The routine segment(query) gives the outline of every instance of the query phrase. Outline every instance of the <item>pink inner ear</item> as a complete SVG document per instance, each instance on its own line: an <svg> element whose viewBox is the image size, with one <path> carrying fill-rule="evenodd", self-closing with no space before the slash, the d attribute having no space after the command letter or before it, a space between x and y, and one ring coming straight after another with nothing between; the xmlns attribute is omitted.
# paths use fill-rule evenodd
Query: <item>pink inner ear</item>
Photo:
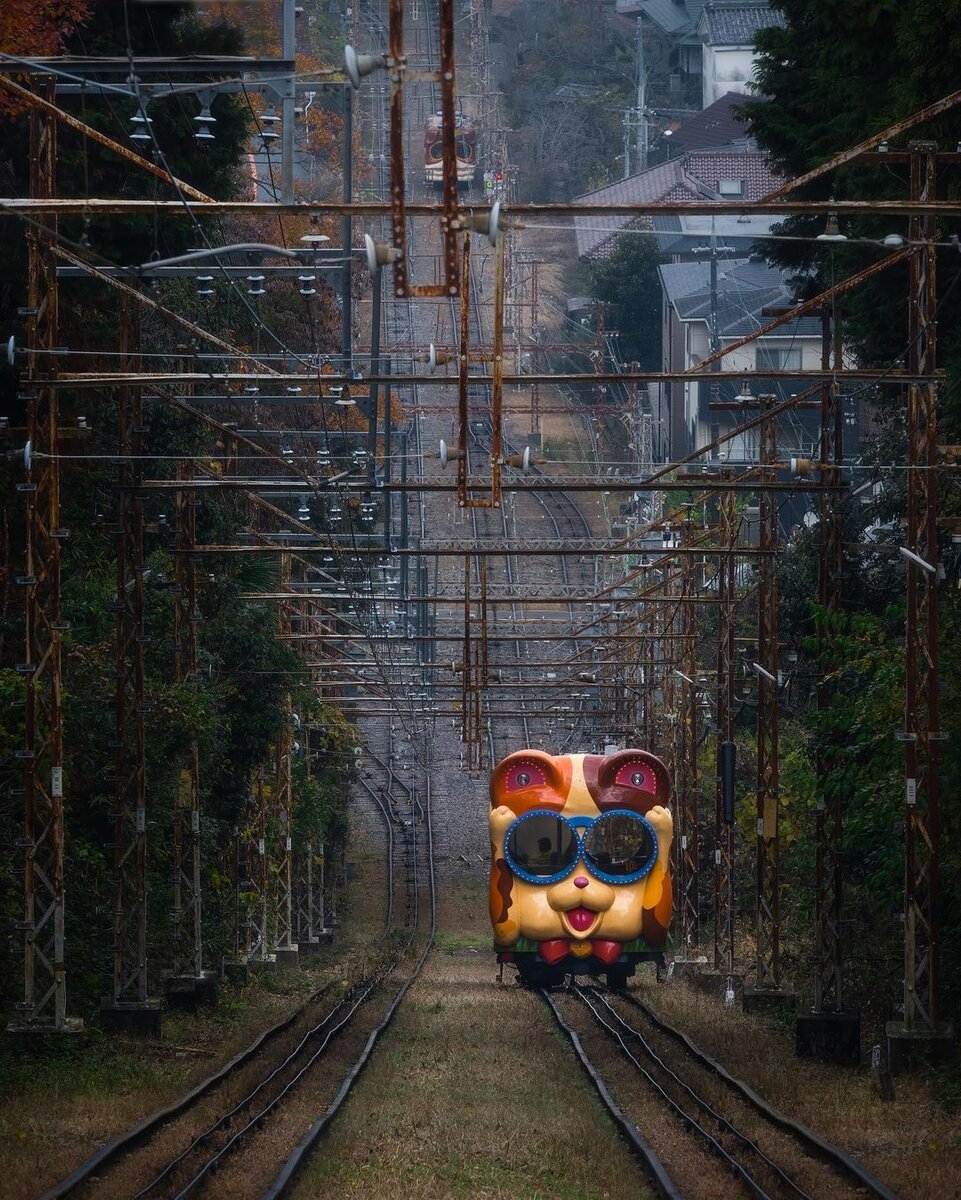
<svg viewBox="0 0 961 1200"><path fill-rule="evenodd" d="M511 792L534 786L543 786L546 782L546 777L542 769L534 763L521 761L513 765L507 773L504 783L504 792Z"/></svg>
<svg viewBox="0 0 961 1200"><path fill-rule="evenodd" d="M637 789L654 795L657 790L657 783L655 773L650 766L637 760L624 763L619 769L614 781L616 785Z"/></svg>

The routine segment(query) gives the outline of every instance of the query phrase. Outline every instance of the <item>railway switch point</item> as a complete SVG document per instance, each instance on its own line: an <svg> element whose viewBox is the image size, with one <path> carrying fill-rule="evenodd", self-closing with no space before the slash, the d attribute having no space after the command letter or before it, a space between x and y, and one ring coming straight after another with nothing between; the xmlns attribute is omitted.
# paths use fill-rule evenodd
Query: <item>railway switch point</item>
<svg viewBox="0 0 961 1200"><path fill-rule="evenodd" d="M100 1010L101 1024L107 1033L131 1034L148 1037L160 1037L162 1029L162 1015L161 1002L157 1000L149 1000L141 1002L116 1003L112 1000L103 1000Z"/></svg>
<svg viewBox="0 0 961 1200"><path fill-rule="evenodd" d="M847 1010L839 1012L809 1010L798 1013L795 1029L795 1044L797 1057L838 1065L858 1066L860 1059L861 1024L860 1013L856 1010Z"/></svg>

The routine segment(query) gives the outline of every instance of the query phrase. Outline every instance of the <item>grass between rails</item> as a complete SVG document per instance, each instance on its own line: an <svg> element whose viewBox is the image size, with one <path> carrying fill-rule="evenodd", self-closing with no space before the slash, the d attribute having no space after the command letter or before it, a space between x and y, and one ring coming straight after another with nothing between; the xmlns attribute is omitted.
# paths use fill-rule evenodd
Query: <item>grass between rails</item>
<svg viewBox="0 0 961 1200"><path fill-rule="evenodd" d="M342 1198L429 1200L452 1197L531 1198L636 1200L650 1195L641 1171L614 1128L547 1011L536 996L511 986L497 986L492 956L473 953L471 947L453 951L435 950L328 1138L307 1168L295 1195L301 1198L332 1194Z"/></svg>

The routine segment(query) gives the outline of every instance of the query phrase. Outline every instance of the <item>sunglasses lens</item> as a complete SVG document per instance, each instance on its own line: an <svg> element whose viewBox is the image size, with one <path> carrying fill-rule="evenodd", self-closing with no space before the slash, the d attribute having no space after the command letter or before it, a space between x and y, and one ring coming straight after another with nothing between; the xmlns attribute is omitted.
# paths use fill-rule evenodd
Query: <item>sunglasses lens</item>
<svg viewBox="0 0 961 1200"><path fill-rule="evenodd" d="M654 838L648 825L639 818L625 814L612 814L600 817L590 829L585 840L585 855L591 866L607 876L628 876L642 871L649 865L656 848Z"/></svg>
<svg viewBox="0 0 961 1200"><path fill-rule="evenodd" d="M572 831L565 821L548 814L537 814L520 821L514 828L507 841L507 851L514 865L532 876L549 877L569 868L576 859L577 851L576 841Z"/></svg>

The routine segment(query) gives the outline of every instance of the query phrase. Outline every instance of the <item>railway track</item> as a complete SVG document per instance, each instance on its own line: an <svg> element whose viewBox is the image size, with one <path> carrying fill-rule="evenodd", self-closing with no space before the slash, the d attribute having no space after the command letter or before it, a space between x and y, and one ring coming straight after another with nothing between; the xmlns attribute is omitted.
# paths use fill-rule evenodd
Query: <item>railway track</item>
<svg viewBox="0 0 961 1200"><path fill-rule="evenodd" d="M387 917L383 934L355 965L353 981L345 985L328 983L316 990L295 1012L262 1034L248 1048L178 1100L114 1139L43 1196L42 1200L125 1196L137 1200L178 1200L210 1194L250 1197L284 1195L329 1126L425 960L432 943L436 913L429 787L401 786L391 766L374 759L384 784L367 788L388 825ZM394 928L398 888L403 895L404 927ZM304 1128L306 1113L309 1132L297 1141Z"/></svg>
<svg viewBox="0 0 961 1200"><path fill-rule="evenodd" d="M897 1200L896 1194L844 1150L781 1113L692 1042L689 1037L660 1018L649 1005L631 993L575 983L564 993L540 992L615 1121L619 1124L661 1196L729 1197L733 1192L760 1200L832 1200L868 1196Z"/></svg>

